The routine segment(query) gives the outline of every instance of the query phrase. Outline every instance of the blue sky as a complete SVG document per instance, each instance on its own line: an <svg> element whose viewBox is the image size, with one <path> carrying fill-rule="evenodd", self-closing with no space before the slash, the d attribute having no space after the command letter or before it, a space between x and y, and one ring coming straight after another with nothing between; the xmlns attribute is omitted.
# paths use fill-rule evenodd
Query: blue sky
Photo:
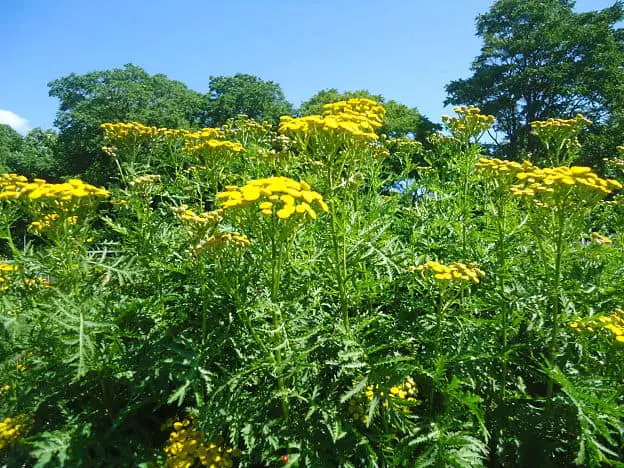
<svg viewBox="0 0 624 468"><path fill-rule="evenodd" d="M152 0L0 0L0 119L13 119L15 126L21 129L52 126L58 102L47 95L47 82L68 74L115 68L131 62L151 73L163 73L200 92L207 92L209 76L248 73L279 83L289 101L298 104L323 88L344 90L365 89L417 108L436 122L444 111L444 85L453 79L469 76L469 65L480 49L480 40L474 36L476 15L487 11L493 0L387 0L383 2L368 0L319 0L315 1L257 0L187 0L183 2ZM577 12L599 9L612 5L615 0L577 0Z"/></svg>

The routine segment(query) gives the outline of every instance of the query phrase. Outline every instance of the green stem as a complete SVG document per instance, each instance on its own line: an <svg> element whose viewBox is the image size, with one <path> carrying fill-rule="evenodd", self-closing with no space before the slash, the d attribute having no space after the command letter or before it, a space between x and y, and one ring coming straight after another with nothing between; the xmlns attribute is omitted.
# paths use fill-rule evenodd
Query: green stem
<svg viewBox="0 0 624 468"><path fill-rule="evenodd" d="M462 191L461 204L462 232L462 255L464 259L468 259L467 246L467 223L469 214L468 205L468 195L470 172L472 168L472 153L469 145L464 152L464 157L462 163L464 167L462 169Z"/></svg>
<svg viewBox="0 0 624 468"><path fill-rule="evenodd" d="M330 203L330 212L331 223L330 225L336 278L339 292L339 296L342 319L344 329L348 334L350 327L347 303L346 280L346 245L343 239L342 250L338 239L337 212L334 194L332 192ZM330 165L328 172L328 179L330 190L333 192L333 173Z"/></svg>
<svg viewBox="0 0 624 468"><path fill-rule="evenodd" d="M208 317L207 304L208 302L206 296L205 290L205 286L204 277L199 280L202 281L201 288L202 312L202 321L201 325L202 329L202 344L205 345L206 343L208 327Z"/></svg>
<svg viewBox="0 0 624 468"><path fill-rule="evenodd" d="M16 246L14 242L12 236L10 223L6 222L6 227L5 225L6 233L5 238L6 238L8 245L14 259L18 257L19 251Z"/></svg>
<svg viewBox="0 0 624 468"><path fill-rule="evenodd" d="M564 231L566 218L564 210L560 208L558 212L558 229L556 241L555 268L553 282L553 287L551 293L552 322L551 327L551 333L548 354L549 359L553 364L557 353L557 344L560 326L560 297L561 269L564 246ZM550 408L552 401L554 381L549 378L547 386L547 407Z"/></svg>
<svg viewBox="0 0 624 468"><path fill-rule="evenodd" d="M436 326L434 348L434 359L438 360L440 349L441 340L442 318L444 310L443 303L444 295L444 291L441 290L439 296L438 301L436 307ZM434 380L431 387L430 391L429 400L429 415L433 414L433 402L435 390L435 380Z"/></svg>
<svg viewBox="0 0 624 468"><path fill-rule="evenodd" d="M498 265L498 285L502 311L501 318L502 340L502 372L500 385L501 389L500 396L500 402L503 403L505 399L507 372L508 365L507 358L508 336L508 304L505 298L505 273L506 267L505 244L505 202L501 193L499 199L499 204L496 215L497 225L497 232L498 236L497 243Z"/></svg>
<svg viewBox="0 0 624 468"><path fill-rule="evenodd" d="M278 388L281 394L285 392L285 383L282 371L282 356L280 347L281 327L281 323L280 316L277 309L278 305L280 279L281 273L281 264L282 250L276 238L277 232L276 220L273 218L272 223L271 248L271 299L273 303L272 312L273 338L274 344L276 348L274 352L274 357L278 382ZM289 411L288 402L286 396L282 395L281 400L282 410L284 418L288 421L289 415Z"/></svg>

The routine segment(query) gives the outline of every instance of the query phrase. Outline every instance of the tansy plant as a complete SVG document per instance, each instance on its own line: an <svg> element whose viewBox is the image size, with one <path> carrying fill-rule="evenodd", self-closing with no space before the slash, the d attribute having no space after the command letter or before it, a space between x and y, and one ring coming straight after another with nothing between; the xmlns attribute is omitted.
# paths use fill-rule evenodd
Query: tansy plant
<svg viewBox="0 0 624 468"><path fill-rule="evenodd" d="M25 415L21 414L14 417L8 417L1 421L0 422L0 452L5 449L20 442L20 439L24 436L27 431L29 424L28 418Z"/></svg>
<svg viewBox="0 0 624 468"><path fill-rule="evenodd" d="M445 265L433 260L420 265L409 267L407 271L420 273L422 277L430 286L434 286L435 296L435 317L436 321L435 326L434 347L433 354L435 360L442 358L440 349L442 334L442 327L444 320L445 313L449 307L453 305L456 300L469 284L478 284L485 274L482 270L472 264L456 263ZM433 410L433 396L436 382L434 381L432 385L429 400L429 408L430 414Z"/></svg>
<svg viewBox="0 0 624 468"><path fill-rule="evenodd" d="M620 308L616 308L610 315L602 315L597 317L593 317L589 319L573 321L569 323L570 327L579 332L585 332L594 334L599 330L604 330L608 331L615 343L619 345L624 345L624 309Z"/></svg>
<svg viewBox="0 0 624 468"><path fill-rule="evenodd" d="M339 294L339 300L345 332L349 330L349 318L347 288L348 278L346 252L347 214L358 210L361 187L365 183L376 192L380 189L379 174L382 161L373 157L377 153L374 146L379 138L375 131L382 126L386 108L369 99L361 98L354 98L325 105L323 115L314 115L297 118L285 116L280 119L279 132L293 139L299 150L320 181L331 208L330 224L332 243L332 260L335 280Z"/></svg>
<svg viewBox="0 0 624 468"><path fill-rule="evenodd" d="M99 202L110 195L106 189L93 186L77 179L72 179L62 183L49 183L42 179L35 178L31 181L24 177L13 174L2 174L0 178L0 199L12 204L20 211L26 212L33 220L28 227L28 231L32 234L47 238L56 243L64 242L77 234L74 226L81 220L85 220L92 216ZM14 250L10 233L11 221L5 220L7 232L5 237ZM7 211L15 216L15 209Z"/></svg>
<svg viewBox="0 0 624 468"><path fill-rule="evenodd" d="M377 166L371 155L370 144L379 139L375 131L382 126L385 110L382 106L368 99L353 98L348 100L325 105L323 115L313 115L296 118L284 116L280 119L279 132L293 139L298 148L311 165L316 165L316 172L320 176L328 197L333 200L337 191L345 192L345 188L359 187L363 174L369 172L370 166Z"/></svg>
<svg viewBox="0 0 624 468"><path fill-rule="evenodd" d="M459 196L455 197L461 225L461 252L463 257L468 257L468 233L469 225L472 214L472 205L470 201L470 194L473 188L475 164L481 153L480 139L492 126L496 120L490 115L482 114L480 108L473 106L468 107L460 106L454 108L457 117L445 116L441 117L450 137L436 139L439 150L445 150L445 162L452 173L458 174L458 188Z"/></svg>
<svg viewBox="0 0 624 468"><path fill-rule="evenodd" d="M407 376L403 381L395 385L371 384L365 387L348 400L348 409L349 413L355 422L370 426L377 410L381 406L382 411L390 408L408 413L411 407L419 403L417 399L419 392L418 386L411 376ZM358 387L359 382L353 382L354 388Z"/></svg>
<svg viewBox="0 0 624 468"><path fill-rule="evenodd" d="M554 362L557 355L561 319L561 286L565 253L572 242L578 241L587 215L600 200L614 190L622 188L621 184L615 180L601 178L588 167L576 166L569 167L541 168L533 166L516 174L517 184L511 186L511 194L526 200L529 210L529 221L539 249L545 270L545 277L549 278L550 314L550 340L547 357ZM547 390L547 400L550 405L553 393L553 381L549 380Z"/></svg>
<svg viewBox="0 0 624 468"><path fill-rule="evenodd" d="M270 260L269 287L271 300L277 306L280 300L280 283L283 267L288 258L288 251L298 227L305 221L314 220L318 217L318 212L328 212L329 209L321 194L312 190L311 186L306 181L298 181L285 177L266 178L251 180L241 187L235 186L227 186L225 191L219 193L215 196L220 201L224 216L228 217L234 222L246 227L259 240L259 244L264 250L263 256ZM285 389L284 378L281 374L282 357L280 347L285 329L277 307L273 307L272 311L274 350L272 351L278 374L278 385L281 394ZM282 396L282 406L284 417L288 418L288 404L285 396Z"/></svg>
<svg viewBox="0 0 624 468"><path fill-rule="evenodd" d="M568 165L577 158L581 147L577 137L586 127L593 123L579 113L574 118L568 119L554 118L550 118L544 121L534 121L530 123L533 134L541 141L544 146L546 155L545 159L551 166Z"/></svg>
<svg viewBox="0 0 624 468"><path fill-rule="evenodd" d="M187 251L195 263L201 282L202 308L202 343L205 343L208 331L208 307L209 302L206 282L201 279L205 277L206 269L210 264L214 263L216 267L213 273L220 284L224 285L236 302L239 294L238 285L238 278L232 278L225 266L242 262L243 251L252 243L246 235L235 231L226 231L220 226L224 213L224 209L218 209L208 212L197 213L184 204L172 209L176 217L182 224L186 233Z"/></svg>
<svg viewBox="0 0 624 468"><path fill-rule="evenodd" d="M167 457L165 466L171 468L191 468L195 466L202 466L214 468L225 468L234 466L234 459L240 455L240 451L229 447L224 447L221 440L211 441L206 440L204 434L193 427L193 421L187 418L180 421L175 421L172 425L172 430L166 443L164 450Z"/></svg>
<svg viewBox="0 0 624 468"><path fill-rule="evenodd" d="M509 235L516 228L518 221L514 219L517 202L511 191L511 187L516 181L516 174L532 169L533 165L529 161L520 162L497 159L481 158L475 165L479 177L483 182L485 190L485 199L490 215L490 219L495 224L496 240L496 278L498 298L500 303L500 317L501 340L503 351L501 355L503 360L500 386L501 390L500 397L504 402L507 377L507 362L506 355L508 348L508 331L510 310L509 301L506 292L506 279L508 272Z"/></svg>
<svg viewBox="0 0 624 468"><path fill-rule="evenodd" d="M107 145L102 148L104 152L112 156L118 166L120 174L122 180L127 182L128 177L127 172L133 172L136 165L143 164L154 167L159 167L178 176L184 165L188 163L199 163L210 168L208 172L211 191L215 191L220 183L223 170L230 158L244 151L243 147L240 143L226 140L223 130L216 128L205 128L195 131L183 129L171 129L144 125L138 122L108 123L101 124L104 134L104 139ZM158 161L151 160L155 154L161 156ZM138 157L145 153L145 160Z"/></svg>

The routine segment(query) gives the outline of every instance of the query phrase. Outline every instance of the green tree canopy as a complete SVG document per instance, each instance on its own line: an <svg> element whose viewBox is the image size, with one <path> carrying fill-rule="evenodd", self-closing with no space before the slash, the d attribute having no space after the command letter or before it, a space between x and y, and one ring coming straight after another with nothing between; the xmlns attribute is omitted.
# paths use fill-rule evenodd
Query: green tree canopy
<svg viewBox="0 0 624 468"><path fill-rule="evenodd" d="M232 76L210 76L208 102L209 115L208 122L211 126L221 126L230 118L243 114L255 120L276 123L281 115L292 114L292 104L287 101L279 84L261 79L253 75L239 73Z"/></svg>
<svg viewBox="0 0 624 468"><path fill-rule="evenodd" d="M22 136L18 132L8 125L4 124L0 124L0 161L3 161L6 156L10 153L15 151L19 151L21 147L22 143Z"/></svg>
<svg viewBox="0 0 624 468"><path fill-rule="evenodd" d="M95 177L96 173L101 176L101 166L106 164L100 149L102 142L100 124L106 122L139 121L145 124L175 128L182 128L202 123L206 117L206 106L204 96L187 88L183 83L169 79L163 74L150 75L139 67L127 63L123 68L89 73L82 75L72 74L49 83L49 95L59 99L60 105L55 122L59 130L59 150L65 161L65 171L69 174L82 173L96 164L99 169L92 168L91 173L92 179L102 177Z"/></svg>
<svg viewBox="0 0 624 468"><path fill-rule="evenodd" d="M477 35L483 39L482 53L473 61L471 78L455 80L447 85L448 98L445 103L477 105L497 118L496 130L503 133L509 141L507 151L512 155L517 155L524 150L532 150L535 143L530 136L529 122L554 117L568 117L580 112L599 124L607 121L614 110L620 107L624 80L624 54L622 30L615 28L615 24L623 18L624 11L620 1L605 10L583 13L573 12L574 0L498 0L487 13L477 17Z"/></svg>
<svg viewBox="0 0 624 468"><path fill-rule="evenodd" d="M6 169L13 172L29 177L38 177L48 179L54 179L62 175L63 167L57 156L56 148L58 140L58 134L52 130L45 130L38 128L34 128L21 141L20 146L8 154L5 159Z"/></svg>
<svg viewBox="0 0 624 468"><path fill-rule="evenodd" d="M430 121L427 117L423 116L416 108L411 108L394 100L386 101L383 96L373 94L365 90L361 90L340 92L334 88L329 89L321 90L309 99L301 104L299 111L299 115L323 114L323 105L343 100L354 98L367 98L382 104L386 110L385 120L380 132L392 137L406 136L411 134L416 139L422 141L429 134L439 127Z"/></svg>

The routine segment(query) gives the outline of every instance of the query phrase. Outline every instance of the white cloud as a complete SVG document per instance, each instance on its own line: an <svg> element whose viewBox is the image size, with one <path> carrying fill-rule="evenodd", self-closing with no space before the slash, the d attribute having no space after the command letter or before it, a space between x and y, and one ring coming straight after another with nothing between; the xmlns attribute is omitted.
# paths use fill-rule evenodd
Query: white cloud
<svg viewBox="0 0 624 468"><path fill-rule="evenodd" d="M0 109L0 124L6 124L11 127L18 132L23 134L27 133L31 129L26 119L13 112L6 110Z"/></svg>

